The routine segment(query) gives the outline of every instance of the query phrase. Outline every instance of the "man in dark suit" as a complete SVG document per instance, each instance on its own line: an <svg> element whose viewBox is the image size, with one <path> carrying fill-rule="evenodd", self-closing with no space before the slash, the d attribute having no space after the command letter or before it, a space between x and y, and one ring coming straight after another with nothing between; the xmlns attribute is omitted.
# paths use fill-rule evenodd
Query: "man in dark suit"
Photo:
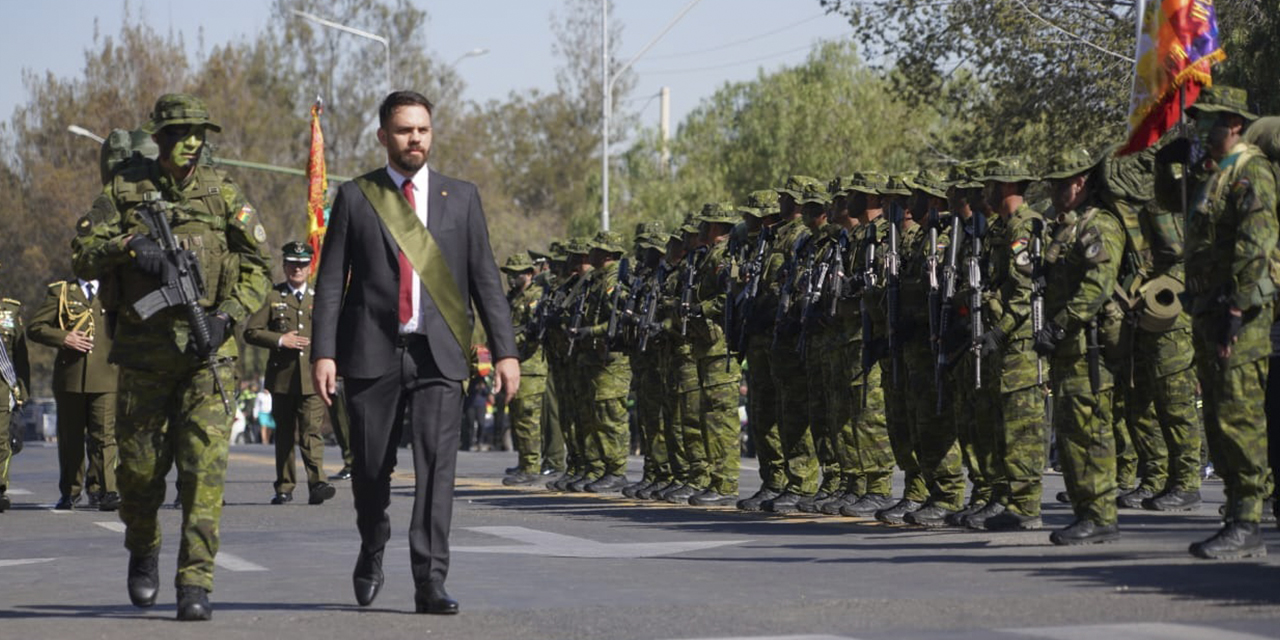
<svg viewBox="0 0 1280 640"><path fill-rule="evenodd" d="M519 384L519 366L507 301L490 245L478 191L473 184L444 176L426 167L432 141L431 102L416 92L392 92L380 106L378 138L387 151L387 165L340 186L334 200L317 279L312 354L315 389L328 404L336 388L336 376L343 376L349 414L353 457L352 486L362 544L352 577L357 602L364 607L374 600L383 583L382 558L391 527L385 511L390 501L390 482L404 418L408 417L416 479L414 505L409 537L417 612L455 614L459 605L443 590L449 562L448 542L462 407L462 381L467 378L474 305L490 341L499 392L514 396Z"/></svg>
<svg viewBox="0 0 1280 640"><path fill-rule="evenodd" d="M45 299L26 330L31 341L59 349L54 364L52 385L57 403L57 422L60 498L54 509L71 510L79 502L83 487L89 498L89 506L104 511L114 511L121 505L116 483L117 448L115 430L118 368L107 361L112 343L103 318L103 306L98 294L99 282L72 279L49 284ZM86 477L86 449L88 454L88 472Z"/></svg>
<svg viewBox="0 0 1280 640"><path fill-rule="evenodd" d="M275 285L263 307L252 316L245 327L244 338L250 344L272 350L263 379L272 396L272 415L275 421L276 480L271 505L281 505L292 501L292 492L296 485L295 446L300 450L307 478L310 505L317 505L335 496L335 488L325 481L323 470L324 441L321 434L326 407L313 388L310 359L314 292L306 285L311 272L312 250L305 242L293 241L282 247L285 281Z"/></svg>

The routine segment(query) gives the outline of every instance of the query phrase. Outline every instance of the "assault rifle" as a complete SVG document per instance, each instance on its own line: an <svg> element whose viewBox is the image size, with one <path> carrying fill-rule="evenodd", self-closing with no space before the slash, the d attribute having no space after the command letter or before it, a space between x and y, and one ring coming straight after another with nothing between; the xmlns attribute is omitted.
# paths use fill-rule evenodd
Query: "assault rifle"
<svg viewBox="0 0 1280 640"><path fill-rule="evenodd" d="M958 276L958 254L961 241L962 223L959 215L953 214L951 224L947 254L942 273L937 335L935 339L937 346L935 366L936 414L942 414L945 395L945 372L949 364L950 355L945 348L944 340L948 333L954 312L954 298L956 293Z"/></svg>
<svg viewBox="0 0 1280 640"><path fill-rule="evenodd" d="M659 295L662 284L665 280L667 268L667 263L664 259L645 283L645 292L643 297L639 314L637 332L637 346L642 353L646 350L649 338L656 328L656 312L658 307Z"/></svg>
<svg viewBox="0 0 1280 640"><path fill-rule="evenodd" d="M742 269L742 276L745 280L745 285L734 303L739 306L736 325L731 333L727 333L727 338L730 342L730 347L740 353L744 353L747 346L747 323L751 322L755 311L755 303L764 269L764 259L773 236L773 227L762 227L759 233L750 259L745 262Z"/></svg>
<svg viewBox="0 0 1280 640"><path fill-rule="evenodd" d="M985 330L983 324L982 301L983 288L981 263L982 245L986 230L986 221L983 213L975 211L972 217L971 254L966 260L968 269L968 283L971 288L969 306L971 348L975 363L975 388L982 389L982 365L981 340Z"/></svg>
<svg viewBox="0 0 1280 640"><path fill-rule="evenodd" d="M801 299L800 318L800 332L797 343L797 352L803 360L807 354L807 336L812 325L818 321L818 313L819 305L827 277L830 271L830 263L826 260L818 260L818 254L816 246L817 237L811 235L808 247L808 265L806 269L807 275L805 282L805 289Z"/></svg>
<svg viewBox="0 0 1280 640"><path fill-rule="evenodd" d="M579 290L572 304L573 310L570 317L568 335L569 345L566 351L566 357L572 356L576 343L579 339L590 284L586 282L587 277L585 273L578 276L579 280L575 283Z"/></svg>
<svg viewBox="0 0 1280 640"><path fill-rule="evenodd" d="M833 318L837 315L839 302L845 295L844 257L848 247L849 239L848 229L842 229L831 249L828 261L830 265L827 276L830 290L826 295L827 301L825 313L827 318Z"/></svg>
<svg viewBox="0 0 1280 640"><path fill-rule="evenodd" d="M1033 337L1044 327L1044 303L1046 285L1043 270L1043 219L1035 218L1031 221L1032 235L1030 250L1031 282L1032 286L1030 298L1031 314L1031 328ZM1044 374L1042 358L1036 353L1037 385L1044 385Z"/></svg>
<svg viewBox="0 0 1280 640"><path fill-rule="evenodd" d="M216 357L217 346L213 344L207 314L198 302L206 293L198 259L193 253L180 247L169 226L169 213L173 205L161 199L159 192L149 192L144 195L144 204L136 209L150 230L150 237L161 247L166 265L161 276L160 287L135 302L132 307L144 321L164 309L178 306L185 307L196 355L206 360L211 371L215 387L221 398L227 415L233 415L232 405L217 370L230 362Z"/></svg>
<svg viewBox="0 0 1280 640"><path fill-rule="evenodd" d="M891 365L892 385L897 389L900 385L901 337L899 333L901 317L900 295L901 291L899 241L900 227L903 220L903 207L894 201L889 208L888 249L885 255L888 338L888 346Z"/></svg>
<svg viewBox="0 0 1280 640"><path fill-rule="evenodd" d="M861 289L859 304L861 320L861 337L862 341L860 358L861 370L854 378L855 383L862 376L869 376L871 369L875 364L874 343L874 326L871 315L872 307L869 297L872 290L876 284L875 263L876 235L874 223L866 223L867 229L864 239L864 265L860 275ZM863 383L863 399L866 400L868 384Z"/></svg>
<svg viewBox="0 0 1280 640"><path fill-rule="evenodd" d="M682 336L686 336L690 316L694 314L693 304L694 300L694 288L697 271L699 264L708 251L708 247L702 245L686 257L687 261L681 276L681 300L677 311L680 321L680 331Z"/></svg>
<svg viewBox="0 0 1280 640"><path fill-rule="evenodd" d="M610 304L610 313L606 331L606 354L608 350L608 345L616 338L619 326L620 311L619 307L622 297L624 286L630 274L629 259L624 257L619 263L616 282Z"/></svg>

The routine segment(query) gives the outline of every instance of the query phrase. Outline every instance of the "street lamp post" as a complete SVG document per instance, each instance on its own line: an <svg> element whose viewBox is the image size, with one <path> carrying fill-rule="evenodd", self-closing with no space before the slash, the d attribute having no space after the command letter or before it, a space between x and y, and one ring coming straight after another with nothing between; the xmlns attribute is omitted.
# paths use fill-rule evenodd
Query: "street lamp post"
<svg viewBox="0 0 1280 640"><path fill-rule="evenodd" d="M610 228L609 201L609 129L612 107L612 94L613 86L622 75L678 23L700 0L692 0L646 45L611 77L609 71L609 50L608 5L611 0L601 0L602 14L602 69L601 78L603 91L602 102L602 195L601 228L607 232Z"/></svg>
<svg viewBox="0 0 1280 640"><path fill-rule="evenodd" d="M291 12L308 21L360 37L376 41L384 47L386 58L385 66L387 89L389 94L392 90L391 53L388 38L322 18L306 12L291 8Z"/></svg>

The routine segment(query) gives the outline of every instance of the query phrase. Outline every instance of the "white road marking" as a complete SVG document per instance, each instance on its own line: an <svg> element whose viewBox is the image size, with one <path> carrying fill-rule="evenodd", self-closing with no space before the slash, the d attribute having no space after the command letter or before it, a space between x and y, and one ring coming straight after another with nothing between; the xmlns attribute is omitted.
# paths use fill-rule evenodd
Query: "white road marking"
<svg viewBox="0 0 1280 640"><path fill-rule="evenodd" d="M98 521L93 523L108 530L119 533L124 533L126 530L124 523L117 521Z"/></svg>
<svg viewBox="0 0 1280 640"><path fill-rule="evenodd" d="M683 639L686 640L857 640L851 637L843 636L821 635L788 635L784 636L743 636L712 638L696 639Z"/></svg>
<svg viewBox="0 0 1280 640"><path fill-rule="evenodd" d="M503 553L582 558L631 558L654 557L744 543L750 540L739 540L637 543L601 543L583 538L513 526L493 526L489 527L473 527L468 530L511 539L525 544L475 547L452 547L454 551L485 553Z"/></svg>
<svg viewBox="0 0 1280 640"><path fill-rule="evenodd" d="M1021 634L1052 640L1096 640L1101 637L1110 640L1265 640L1264 636L1229 631L1213 627L1153 622L1151 623L1127 623L1103 625L1088 625L1057 627L1002 629L998 631Z"/></svg>
<svg viewBox="0 0 1280 640"><path fill-rule="evenodd" d="M8 567L42 563L56 560L56 558L28 558L26 559L0 559L0 567Z"/></svg>
<svg viewBox="0 0 1280 640"><path fill-rule="evenodd" d="M238 572L269 571L267 568L234 555L220 551L215 557L215 564L220 567L226 570Z"/></svg>
<svg viewBox="0 0 1280 640"><path fill-rule="evenodd" d="M22 489L9 489L5 492L10 495L32 495L32 492L30 490Z"/></svg>

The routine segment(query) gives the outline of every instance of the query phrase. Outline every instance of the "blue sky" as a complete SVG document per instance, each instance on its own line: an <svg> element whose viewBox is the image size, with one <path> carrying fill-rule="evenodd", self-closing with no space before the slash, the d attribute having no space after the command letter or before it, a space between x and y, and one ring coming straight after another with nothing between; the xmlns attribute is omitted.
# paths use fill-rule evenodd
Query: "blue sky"
<svg viewBox="0 0 1280 640"><path fill-rule="evenodd" d="M817 0L701 0L663 39L634 64L639 78L629 108L638 109L645 124L656 126L659 115L656 96L663 86L671 87L673 128L703 99L725 83L753 78L759 69L771 70L802 62L813 43L850 37L850 27L840 16L825 15ZM468 83L463 98L481 102L530 88L553 89L556 61L552 52L551 14L565 11L560 0L413 0L430 14L425 43L428 50L450 62L478 47L491 50L487 54L462 60L457 67ZM21 79L24 71L70 78L83 70L84 51L92 46L95 23L100 34L117 35L125 9L126 0L5 0L0 28L0 121L8 121L15 107L29 97ZM129 10L162 33L181 33L194 52L201 37L207 46L243 39L264 29L269 17L270 0L128 0ZM688 0L617 0L610 20L623 26L621 57L628 60L688 4Z"/></svg>

